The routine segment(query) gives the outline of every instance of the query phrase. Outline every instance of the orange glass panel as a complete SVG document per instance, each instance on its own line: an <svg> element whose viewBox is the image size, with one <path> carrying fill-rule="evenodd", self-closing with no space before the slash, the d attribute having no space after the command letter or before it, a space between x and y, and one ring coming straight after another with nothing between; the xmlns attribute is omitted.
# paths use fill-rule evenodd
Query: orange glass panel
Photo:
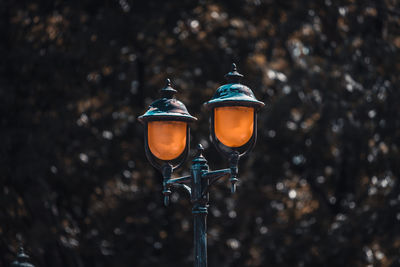
<svg viewBox="0 0 400 267"><path fill-rule="evenodd" d="M237 106L232 106L230 107L219 107L215 108L214 113L214 122L215 134L219 141L225 145L229 147L239 147L245 144L249 141L253 134L254 116L254 108L249 107Z"/></svg>
<svg viewBox="0 0 400 267"><path fill-rule="evenodd" d="M186 143L187 123L179 121L149 121L148 124L148 143L151 153L156 157L162 160L171 160L176 158L180 156L185 149Z"/></svg>

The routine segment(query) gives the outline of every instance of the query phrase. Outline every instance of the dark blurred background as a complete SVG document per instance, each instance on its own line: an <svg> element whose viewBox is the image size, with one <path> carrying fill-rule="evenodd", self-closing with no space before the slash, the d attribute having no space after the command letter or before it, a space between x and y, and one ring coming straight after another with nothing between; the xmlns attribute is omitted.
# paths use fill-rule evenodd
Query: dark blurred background
<svg viewBox="0 0 400 267"><path fill-rule="evenodd" d="M222 267L249 266L399 266L400 224L400 107L399 75L400 67L400 4L394 0L369 1L361 0L288 0L174 1L94 0L67 1L53 0L1 0L0 5L0 124L0 266L8 266L15 257L19 242L23 242L32 261L37 267L104 266L169 266L188 267L192 265L192 227L191 206L184 191L174 191L171 207L164 208L161 190L161 175L146 161L143 145L143 129L136 119L158 95L168 76L179 93L178 97L199 120L192 127L192 147L202 142L211 168L225 168L227 163L209 142L208 113L202 106L224 82L223 76L234 61L245 78L241 81L252 88L256 96L268 104L259 115L258 142L253 154L240 162L238 194L231 196L227 182L220 182L212 189L210 213L208 219L209 265ZM187 174L189 163L174 175Z"/></svg>

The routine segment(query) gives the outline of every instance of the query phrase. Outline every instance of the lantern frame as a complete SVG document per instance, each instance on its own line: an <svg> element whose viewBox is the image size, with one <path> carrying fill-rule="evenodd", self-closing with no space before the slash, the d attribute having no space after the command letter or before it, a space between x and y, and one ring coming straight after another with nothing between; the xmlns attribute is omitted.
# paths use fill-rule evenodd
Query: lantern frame
<svg viewBox="0 0 400 267"><path fill-rule="evenodd" d="M219 87L212 98L212 99L203 104L206 108L211 110L210 123L210 137L212 142L218 151L228 159L232 157L232 155L237 154L239 158L240 158L248 154L255 146L257 138L257 111L264 106L264 103L256 99L251 89L244 85L239 83L240 79L244 76L237 71L236 63L233 63L231 71L225 75L228 83ZM215 108L220 107L233 107L236 106L249 107L254 108L253 123L253 133L250 139L243 145L239 147L230 147L222 143L217 137L215 131Z"/></svg>
<svg viewBox="0 0 400 267"><path fill-rule="evenodd" d="M150 163L158 170L163 171L164 165L171 165L172 171L184 164L190 152L190 123L198 119L189 114L185 105L173 96L178 92L173 88L171 86L171 79L166 79L166 86L161 91L162 98L155 100L144 114L138 117L138 119L144 126L144 143L146 156ZM163 160L156 157L150 150L148 136L148 123L152 121L181 121L186 122L186 142L184 151L176 158L169 160Z"/></svg>

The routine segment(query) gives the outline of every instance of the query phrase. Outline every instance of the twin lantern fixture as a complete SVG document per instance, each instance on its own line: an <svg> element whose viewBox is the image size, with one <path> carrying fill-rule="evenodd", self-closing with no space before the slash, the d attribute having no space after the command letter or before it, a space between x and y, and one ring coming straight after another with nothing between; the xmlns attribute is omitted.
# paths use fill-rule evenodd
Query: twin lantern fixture
<svg viewBox="0 0 400 267"><path fill-rule="evenodd" d="M236 192L236 183L238 179L238 162L240 158L250 152L256 143L257 125L257 111L265 104L256 99L251 89L239 82L243 76L238 72L235 64L233 64L231 72L225 75L228 83L218 88L212 99L205 103L206 108L211 111L210 122L211 141L219 152L229 160L229 168L215 171L209 171L207 161L202 154L203 150L202 145L197 145L198 152L192 162L191 175L178 178L172 178L172 172L184 163L189 153L190 131L190 124L198 119L190 115L183 103L174 98L177 91L171 87L171 83L168 78L166 85L161 91L161 98L153 102L145 113L137 119L145 126L144 137L146 155L151 164L163 174L163 192L165 205L169 205L172 186L180 186L187 190L193 202L195 254L194 267L207 267L206 242L206 218L209 198L208 194L209 188L214 182L223 177L229 177L232 193Z"/></svg>

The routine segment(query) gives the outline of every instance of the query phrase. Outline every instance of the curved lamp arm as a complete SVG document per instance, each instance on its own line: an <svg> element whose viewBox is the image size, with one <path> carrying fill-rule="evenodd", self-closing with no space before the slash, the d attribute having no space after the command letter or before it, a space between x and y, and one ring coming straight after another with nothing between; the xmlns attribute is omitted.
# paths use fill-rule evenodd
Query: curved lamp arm
<svg viewBox="0 0 400 267"><path fill-rule="evenodd" d="M170 202L170 196L172 192L171 189L172 186L180 187L186 190L189 194L191 197L191 187L186 184L187 183L191 181L191 176L185 176L177 178L171 179L172 173L174 168L173 168L171 164L167 163L166 163L162 166L163 184L163 190L162 192L164 196L164 206L168 206Z"/></svg>
<svg viewBox="0 0 400 267"><path fill-rule="evenodd" d="M211 171L204 174L202 178L204 179L208 179L209 180L209 184L208 185L202 193L203 196L207 194L210 188L215 182L224 177L227 176L231 175L231 169L223 169L221 170Z"/></svg>
<svg viewBox="0 0 400 267"><path fill-rule="evenodd" d="M230 164L230 168L212 171L202 171L201 178L203 180L207 180L204 187L201 192L200 196L204 197L208 194L209 190L214 183L220 179L224 177L230 177L231 187L231 192L234 193L236 189L235 183L237 182L238 164L239 157L239 153L232 153L229 159ZM193 179L192 175L185 176L177 178L171 179L171 176L173 169L172 165L165 163L162 168L162 171L164 179L163 184L164 203L167 207L170 201L171 187L174 186L184 188L189 194L192 198L192 189L190 185ZM204 149L200 144L198 147L198 154L201 155Z"/></svg>
<svg viewBox="0 0 400 267"><path fill-rule="evenodd" d="M185 183L190 182L191 176L189 175L190 176L185 176L168 180L167 183L169 185L170 185L183 188L188 192L191 197L191 187Z"/></svg>

